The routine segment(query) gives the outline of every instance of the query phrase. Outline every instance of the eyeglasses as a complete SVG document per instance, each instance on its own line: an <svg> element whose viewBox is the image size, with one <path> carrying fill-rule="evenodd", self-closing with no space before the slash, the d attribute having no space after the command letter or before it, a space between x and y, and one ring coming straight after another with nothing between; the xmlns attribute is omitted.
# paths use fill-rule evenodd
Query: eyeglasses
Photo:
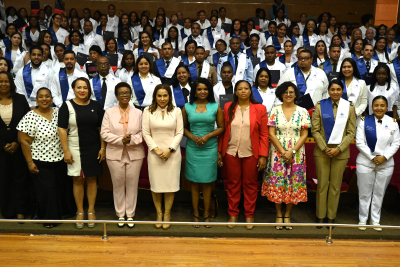
<svg viewBox="0 0 400 267"><path fill-rule="evenodd" d="M298 61L306 61L310 60L310 57L300 57L299 56Z"/></svg>
<svg viewBox="0 0 400 267"><path fill-rule="evenodd" d="M293 91L286 91L282 94L288 95L292 95L296 93Z"/></svg>
<svg viewBox="0 0 400 267"><path fill-rule="evenodd" d="M106 62L107 63L98 63L98 66L105 66L105 67L110 65L110 64Z"/></svg>
<svg viewBox="0 0 400 267"><path fill-rule="evenodd" d="M127 92L119 92L118 95L121 96L126 96L131 95L131 92L129 91L125 91Z"/></svg>

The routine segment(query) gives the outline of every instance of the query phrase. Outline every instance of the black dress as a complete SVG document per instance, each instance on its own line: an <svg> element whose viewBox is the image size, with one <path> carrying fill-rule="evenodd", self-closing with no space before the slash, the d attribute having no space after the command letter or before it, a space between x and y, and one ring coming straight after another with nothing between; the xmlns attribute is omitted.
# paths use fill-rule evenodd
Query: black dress
<svg viewBox="0 0 400 267"><path fill-rule="evenodd" d="M12 118L9 125L6 125L0 116L0 207L3 217L11 219L16 217L17 214L24 214L28 211L29 203L30 182L29 171L20 146L14 154L7 153L3 148L9 143L16 142L18 143L18 132L16 128L18 124L25 114L30 111L30 109L26 99L23 95L15 94L13 98L12 106L13 104Z"/></svg>
<svg viewBox="0 0 400 267"><path fill-rule="evenodd" d="M89 104L85 105L78 105L72 100L63 103L59 111L58 125L60 128L69 129L68 136L68 147L74 159L74 163L72 165L68 165L68 175L72 176L95 177L103 174L102 164L99 163L98 154L101 148L99 129L101 127L104 111L100 103L96 101L90 100Z"/></svg>

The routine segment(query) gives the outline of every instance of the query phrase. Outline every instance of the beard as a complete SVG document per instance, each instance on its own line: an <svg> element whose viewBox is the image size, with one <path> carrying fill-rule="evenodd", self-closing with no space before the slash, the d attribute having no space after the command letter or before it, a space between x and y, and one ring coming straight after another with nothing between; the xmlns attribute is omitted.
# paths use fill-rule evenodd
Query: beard
<svg viewBox="0 0 400 267"><path fill-rule="evenodd" d="M31 61L31 65L35 68L41 67L40 66L42 63L42 61L38 61L40 62L37 64L33 62L35 61Z"/></svg>

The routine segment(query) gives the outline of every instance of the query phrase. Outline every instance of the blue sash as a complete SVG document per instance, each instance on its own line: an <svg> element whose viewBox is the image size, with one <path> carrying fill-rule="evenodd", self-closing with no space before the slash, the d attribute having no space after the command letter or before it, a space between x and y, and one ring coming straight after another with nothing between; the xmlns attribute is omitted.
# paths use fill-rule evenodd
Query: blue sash
<svg viewBox="0 0 400 267"><path fill-rule="evenodd" d="M373 55L372 58L377 60L380 61L380 60L377 54L376 50L375 50Z"/></svg>
<svg viewBox="0 0 400 267"><path fill-rule="evenodd" d="M216 66L218 65L219 59L219 53L215 53L213 56L212 61L213 61L213 65ZM182 60L182 55L181 58Z"/></svg>
<svg viewBox="0 0 400 267"><path fill-rule="evenodd" d="M55 32L53 28L51 27L47 29L50 31L50 32L52 36L53 42L54 43L58 43L58 40Z"/></svg>
<svg viewBox="0 0 400 267"><path fill-rule="evenodd" d="M343 89L343 93L341 98L346 99L344 100L348 100L347 92L347 88L344 77L341 81L342 81L344 87Z"/></svg>
<svg viewBox="0 0 400 267"><path fill-rule="evenodd" d="M312 66L317 67L318 67L318 62L317 64L318 60L315 60L312 64ZM296 61L296 63L297 63L297 62ZM292 66L293 68L293 65Z"/></svg>
<svg viewBox="0 0 400 267"><path fill-rule="evenodd" d="M351 57L356 61L359 59L354 53L351 53Z"/></svg>
<svg viewBox="0 0 400 267"><path fill-rule="evenodd" d="M298 62L296 62L292 64L291 68L299 67L298 66ZM317 67L317 66L316 65L316 67Z"/></svg>
<svg viewBox="0 0 400 267"><path fill-rule="evenodd" d="M3 42L6 48L8 48L10 44L10 40L9 37L5 37L3 40Z"/></svg>
<svg viewBox="0 0 400 267"><path fill-rule="evenodd" d="M182 40L187 37L187 36L184 31L184 29L183 27L180 31L181 36Z"/></svg>
<svg viewBox="0 0 400 267"><path fill-rule="evenodd" d="M330 60L326 60L323 64L323 69L325 73L327 76L328 78L329 76L329 72L330 72L334 71L332 69L332 65Z"/></svg>
<svg viewBox="0 0 400 267"><path fill-rule="evenodd" d="M95 95L96 99L99 103L103 105L102 92L102 87L100 79L100 75L98 73L93 79L93 91Z"/></svg>
<svg viewBox="0 0 400 267"><path fill-rule="evenodd" d="M214 42L214 38L212 32L211 26L207 28L207 37L209 41L211 48L213 47Z"/></svg>
<svg viewBox="0 0 400 267"><path fill-rule="evenodd" d="M330 97L326 99L320 101L321 115L325 132L326 142L328 142L330 138L335 122L335 121L332 102Z"/></svg>
<svg viewBox="0 0 400 267"><path fill-rule="evenodd" d="M298 66L294 67L294 69L295 77L297 85L297 86L299 90L300 94L300 96L304 96L304 95L307 90L306 82L303 74Z"/></svg>
<svg viewBox="0 0 400 267"><path fill-rule="evenodd" d="M100 25L99 24L96 28L96 32L98 35L102 35L102 26Z"/></svg>
<svg viewBox="0 0 400 267"><path fill-rule="evenodd" d="M297 44L297 39L293 36L292 35L291 39L293 43L294 46L298 45Z"/></svg>
<svg viewBox="0 0 400 267"><path fill-rule="evenodd" d="M280 44L277 36L272 36L272 38L273 44L275 48L277 51L278 52L281 48L281 44Z"/></svg>
<svg viewBox="0 0 400 267"><path fill-rule="evenodd" d="M165 66L164 59L159 59L155 61L156 65L157 65L158 71L160 75L160 77L164 77L166 70L167 70Z"/></svg>
<svg viewBox="0 0 400 267"><path fill-rule="evenodd" d="M270 36L271 38L271 33L270 35L269 31L266 31L264 32L265 38L267 41Z"/></svg>
<svg viewBox="0 0 400 267"><path fill-rule="evenodd" d="M400 62L398 57L396 57L392 62L396 75L397 80L398 84L400 80Z"/></svg>
<svg viewBox="0 0 400 267"><path fill-rule="evenodd" d="M363 58L360 58L360 59L356 61L356 64L360 74L361 78L361 79L365 80L365 75L366 77L367 70L365 62Z"/></svg>
<svg viewBox="0 0 400 267"><path fill-rule="evenodd" d="M279 57L279 61L284 64L286 64L285 59L285 54L284 54Z"/></svg>
<svg viewBox="0 0 400 267"><path fill-rule="evenodd" d="M11 68L13 68L13 64L11 58L11 56L12 50L7 47L5 53L5 58L8 59L9 63L11 64Z"/></svg>
<svg viewBox="0 0 400 267"><path fill-rule="evenodd" d="M374 152L377 140L375 116L373 114L365 117L364 122L365 133L367 144L371 151L372 154Z"/></svg>
<svg viewBox="0 0 400 267"><path fill-rule="evenodd" d="M231 51L228 55L228 60L231 64L233 68L234 72L234 76L236 74L237 66L235 66L235 61L232 53ZM238 62L239 60L239 54L238 56Z"/></svg>
<svg viewBox="0 0 400 267"><path fill-rule="evenodd" d="M183 62L187 67L189 64L189 60L187 55L185 54L184 53L181 57L181 61L183 61Z"/></svg>
<svg viewBox="0 0 400 267"><path fill-rule="evenodd" d="M188 35L188 40L192 40L193 38L191 34L189 37Z"/></svg>
<svg viewBox="0 0 400 267"><path fill-rule="evenodd" d="M32 41L32 39L30 35L30 28L28 27L26 28L25 29L26 37L28 42L31 43Z"/></svg>
<svg viewBox="0 0 400 267"><path fill-rule="evenodd" d="M388 43L387 44L387 52L390 53L391 53L391 50Z"/></svg>
<svg viewBox="0 0 400 267"><path fill-rule="evenodd" d="M260 103L263 103L263 100L259 92L257 87L253 86L252 85L252 90L253 96L256 101Z"/></svg>
<svg viewBox="0 0 400 267"><path fill-rule="evenodd" d="M253 52L252 54L251 48L247 48L249 49L246 49L246 55L249 57L254 57Z"/></svg>
<svg viewBox="0 0 400 267"><path fill-rule="evenodd" d="M31 67L30 69L31 64L29 62L23 69L23 77L24 83L28 98L29 98L33 90L33 87L31 73Z"/></svg>
<svg viewBox="0 0 400 267"><path fill-rule="evenodd" d="M143 47L139 48L138 49L138 56L142 56L141 55L144 51Z"/></svg>
<svg viewBox="0 0 400 267"><path fill-rule="evenodd" d="M303 46L310 46L310 42L309 38L308 33L304 33L306 34L303 34Z"/></svg>
<svg viewBox="0 0 400 267"><path fill-rule="evenodd" d="M198 77L197 70L197 66L196 68L195 62L191 63L189 66L189 70L191 75L192 81L195 81Z"/></svg>
<svg viewBox="0 0 400 267"><path fill-rule="evenodd" d="M68 77L66 73L66 68L61 68L59 73L59 77L60 85L63 101L66 101L68 94L69 90L69 86Z"/></svg>
<svg viewBox="0 0 400 267"><path fill-rule="evenodd" d="M137 99L140 105L141 106L145 97L146 93L145 93L140 79L139 74L136 74L131 77L131 79L132 85Z"/></svg>
<svg viewBox="0 0 400 267"><path fill-rule="evenodd" d="M180 108L181 110L185 105L185 99L180 85L179 82L177 87L173 87L173 92L175 100L176 106Z"/></svg>
<svg viewBox="0 0 400 267"><path fill-rule="evenodd" d="M156 30L153 35L155 40L159 40L160 34L161 36L160 30Z"/></svg>
<svg viewBox="0 0 400 267"><path fill-rule="evenodd" d="M262 68L268 68L268 66L265 60L259 63L260 70Z"/></svg>
<svg viewBox="0 0 400 267"><path fill-rule="evenodd" d="M66 50L72 50L72 43L70 44L67 46L66 45Z"/></svg>
<svg viewBox="0 0 400 267"><path fill-rule="evenodd" d="M117 39L118 49L119 50L125 50L123 42L121 39Z"/></svg>

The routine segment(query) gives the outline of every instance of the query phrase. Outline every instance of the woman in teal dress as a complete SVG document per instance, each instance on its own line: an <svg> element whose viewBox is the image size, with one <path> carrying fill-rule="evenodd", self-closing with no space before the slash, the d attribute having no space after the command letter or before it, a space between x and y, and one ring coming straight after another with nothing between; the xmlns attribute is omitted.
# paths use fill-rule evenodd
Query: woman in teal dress
<svg viewBox="0 0 400 267"><path fill-rule="evenodd" d="M199 222L199 213L198 208L200 188L200 184L202 184L202 190L204 201L204 222L210 222L209 210L211 199L212 182L216 181L217 177L218 151L218 140L217 136L224 132L224 125L223 112L214 98L213 87L207 79L203 78L198 78L191 87L190 100L185 106L182 111L184 123L184 133L187 138L185 166L185 176L187 180L191 181L191 188L193 212L193 221ZM199 228L199 225L195 225L194 228ZM209 228L212 226L205 226Z"/></svg>

